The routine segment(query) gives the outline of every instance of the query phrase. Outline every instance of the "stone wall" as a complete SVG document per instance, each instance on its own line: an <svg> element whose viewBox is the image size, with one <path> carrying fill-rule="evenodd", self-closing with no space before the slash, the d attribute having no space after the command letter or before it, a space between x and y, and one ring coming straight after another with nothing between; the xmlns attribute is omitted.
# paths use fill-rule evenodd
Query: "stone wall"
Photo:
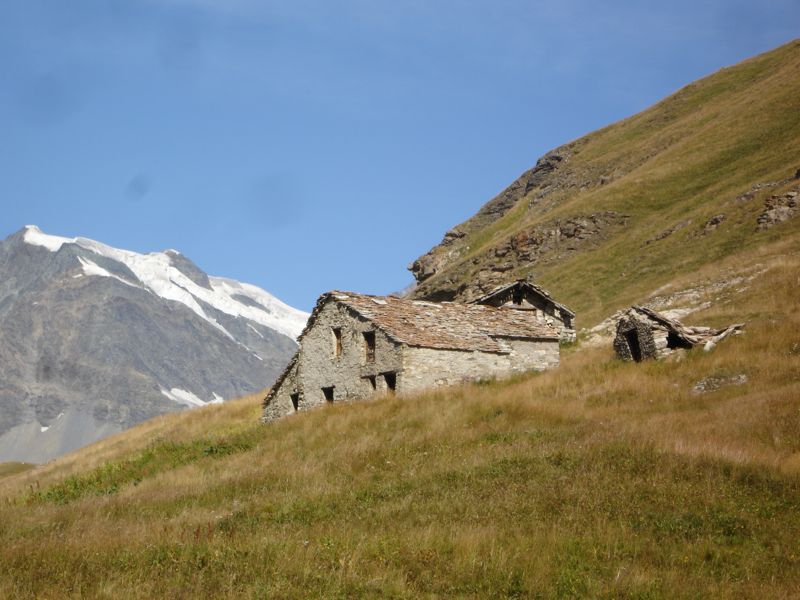
<svg viewBox="0 0 800 600"><path fill-rule="evenodd" d="M559 364L559 345L557 340L532 341L528 340L504 340L510 348L510 353L502 354L426 348L403 347L403 370L402 377L398 379L398 392L406 393L443 385L449 385L486 378L508 376L514 373L552 368Z"/></svg>
<svg viewBox="0 0 800 600"><path fill-rule="evenodd" d="M262 420L266 421L270 421L294 412L294 406L291 399L291 395L298 392L300 388L298 378L298 362L293 362L289 368L289 370L279 385L279 389L268 405L265 406ZM297 360L302 353L302 348L294 359Z"/></svg>
<svg viewBox="0 0 800 600"><path fill-rule="evenodd" d="M557 340L536 340L508 339L504 341L512 348L509 357L512 372L523 372L533 370L539 371L557 367L560 362L560 355L559 344Z"/></svg>
<svg viewBox="0 0 800 600"><path fill-rule="evenodd" d="M648 319L628 314L619 321L613 343L614 348L618 356L624 360L633 360L638 361L650 358L662 358L670 353L669 342L669 332L665 327ZM639 349L631 348L632 336L635 336L635 343Z"/></svg>
<svg viewBox="0 0 800 600"><path fill-rule="evenodd" d="M341 305L331 301L321 309L312 328L303 337L301 347L289 374L285 378L263 414L266 421L295 411L291 395L299 393L298 410L303 410L328 403L322 389L333 387L333 402L362 398L387 389L383 373L397 373L397 386L402 382L402 359L399 345L391 340L370 322L357 316ZM367 362L363 332L375 331L375 362ZM335 357L334 327L341 329L341 353ZM370 381L369 376L375 377L375 389Z"/></svg>
<svg viewBox="0 0 800 600"><path fill-rule="evenodd" d="M613 346L618 356L624 360L631 360L640 361L646 358L654 358L656 354L656 349L652 334L652 323L628 313L618 321Z"/></svg>

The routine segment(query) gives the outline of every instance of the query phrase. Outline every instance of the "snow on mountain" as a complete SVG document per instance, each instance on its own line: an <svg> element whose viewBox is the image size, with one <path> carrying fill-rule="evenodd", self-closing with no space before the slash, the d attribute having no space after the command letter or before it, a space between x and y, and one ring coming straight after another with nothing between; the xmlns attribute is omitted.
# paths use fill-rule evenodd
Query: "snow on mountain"
<svg viewBox="0 0 800 600"><path fill-rule="evenodd" d="M116 248L84 237L71 238L49 235L34 226L28 226L0 241L0 461L42 462L161 414L194 408L263 390L273 383L297 349L297 339L309 314L291 307L256 286L221 277L210 277L187 257L174 250L144 254Z"/></svg>
<svg viewBox="0 0 800 600"><path fill-rule="evenodd" d="M161 392L164 396L180 404L183 404L189 407L199 407L211 404L218 404L223 402L223 398L216 394L214 394L214 398L209 401L204 401L191 392L177 388L173 388L170 390L166 390L162 389Z"/></svg>
<svg viewBox="0 0 800 600"><path fill-rule="evenodd" d="M309 315L282 302L259 287L220 277L209 277L211 290L199 284L180 270L174 264L180 253L174 250L144 254L115 248L90 239L81 237L69 238L46 234L33 224L25 227L24 241L29 244L43 247L55 253L65 244L75 244L98 255L124 264L136 276L137 281L131 282L109 272L88 259L79 257L85 275L111 277L129 285L140 286L162 298L183 304L231 338L236 339L217 320L207 314L199 304L199 300L228 315L245 318L296 339L302 331Z"/></svg>

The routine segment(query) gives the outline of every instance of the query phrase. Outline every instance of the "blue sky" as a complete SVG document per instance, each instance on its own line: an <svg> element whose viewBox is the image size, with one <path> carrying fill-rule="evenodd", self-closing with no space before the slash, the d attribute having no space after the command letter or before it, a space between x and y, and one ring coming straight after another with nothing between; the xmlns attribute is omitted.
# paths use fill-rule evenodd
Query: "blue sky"
<svg viewBox="0 0 800 600"><path fill-rule="evenodd" d="M412 280L404 267L439 241L446 230L468 217L551 148L638 111L694 79L791 40L800 30L800 1L723 0L658 2L385 0L273 1L237 0L4 0L0 5L0 237L32 222L55 235L80 235L141 252L177 248L208 272L258 284L296 307L310 309L318 293L334 288L384 294L403 288Z"/></svg>

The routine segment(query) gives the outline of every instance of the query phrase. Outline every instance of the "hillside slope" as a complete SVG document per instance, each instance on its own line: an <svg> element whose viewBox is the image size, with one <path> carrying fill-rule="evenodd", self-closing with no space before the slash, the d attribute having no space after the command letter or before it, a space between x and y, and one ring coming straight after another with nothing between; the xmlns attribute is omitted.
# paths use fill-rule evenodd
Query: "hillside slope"
<svg viewBox="0 0 800 600"><path fill-rule="evenodd" d="M676 276L738 252L750 252L777 238L797 235L797 222L771 225L769 219L758 222L772 196L780 196L776 213L797 214L797 202L781 195L800 188L800 181L794 179L800 163L800 41L796 41L692 83L647 110L553 150L470 219L447 232L442 243L409 266L419 283L413 296L431 299L470 299L502 282L531 275L578 313L579 326L591 326L623 306L640 301Z"/></svg>
<svg viewBox="0 0 800 600"><path fill-rule="evenodd" d="M258 287L222 278L208 276L186 257L173 250L145 255L114 248L86 238L64 238L45 234L31 225L0 242L0 461L42 462L157 415L240 395L269 386L297 348L295 340L308 315L286 305Z"/></svg>
<svg viewBox="0 0 800 600"><path fill-rule="evenodd" d="M663 310L693 310L687 324L746 323L745 334L728 339L711 352L688 350L661 362L627 363L615 359L608 344L565 347L560 368L507 381L440 389L416 396L325 407L266 425L259 424L261 395L178 415L163 416L46 465L0 478L0 597L29 598L367 597L566 598L796 598L800 583L800 245L797 221L771 222L792 214L790 190L798 153L800 45L795 42L688 87L648 111L555 151L417 264L419 295L465 298L498 280L531 272L573 309L584 326L596 324L620 307L657 296Z"/></svg>
<svg viewBox="0 0 800 600"><path fill-rule="evenodd" d="M505 382L444 389L410 398L386 398L303 413L267 426L259 424L260 396L159 418L32 471L0 479L0 597L29 598L367 597L726 598L793 598L800 587L800 318L796 310L800 244L783 240L762 246L750 264L724 260L719 269L760 267L757 275L721 295L712 289L699 300L720 299L696 317L702 322L747 321L746 334L724 342L713 352L692 351L675 360L635 364L616 361L609 348L570 348L558 370Z"/></svg>

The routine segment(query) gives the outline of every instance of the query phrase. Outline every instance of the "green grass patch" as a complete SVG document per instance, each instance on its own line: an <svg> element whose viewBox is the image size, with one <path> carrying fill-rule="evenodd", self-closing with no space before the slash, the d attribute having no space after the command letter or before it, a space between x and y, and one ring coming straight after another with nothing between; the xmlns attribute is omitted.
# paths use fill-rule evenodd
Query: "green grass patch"
<svg viewBox="0 0 800 600"><path fill-rule="evenodd" d="M86 473L73 475L56 484L43 489L31 492L25 499L27 503L43 503L66 504L88 496L105 496L115 494L126 485L137 485L144 480L162 472L171 470L193 463L218 459L251 450L257 441L251 432L218 439L201 439L180 443L166 441L154 443L131 458L107 463Z"/></svg>

